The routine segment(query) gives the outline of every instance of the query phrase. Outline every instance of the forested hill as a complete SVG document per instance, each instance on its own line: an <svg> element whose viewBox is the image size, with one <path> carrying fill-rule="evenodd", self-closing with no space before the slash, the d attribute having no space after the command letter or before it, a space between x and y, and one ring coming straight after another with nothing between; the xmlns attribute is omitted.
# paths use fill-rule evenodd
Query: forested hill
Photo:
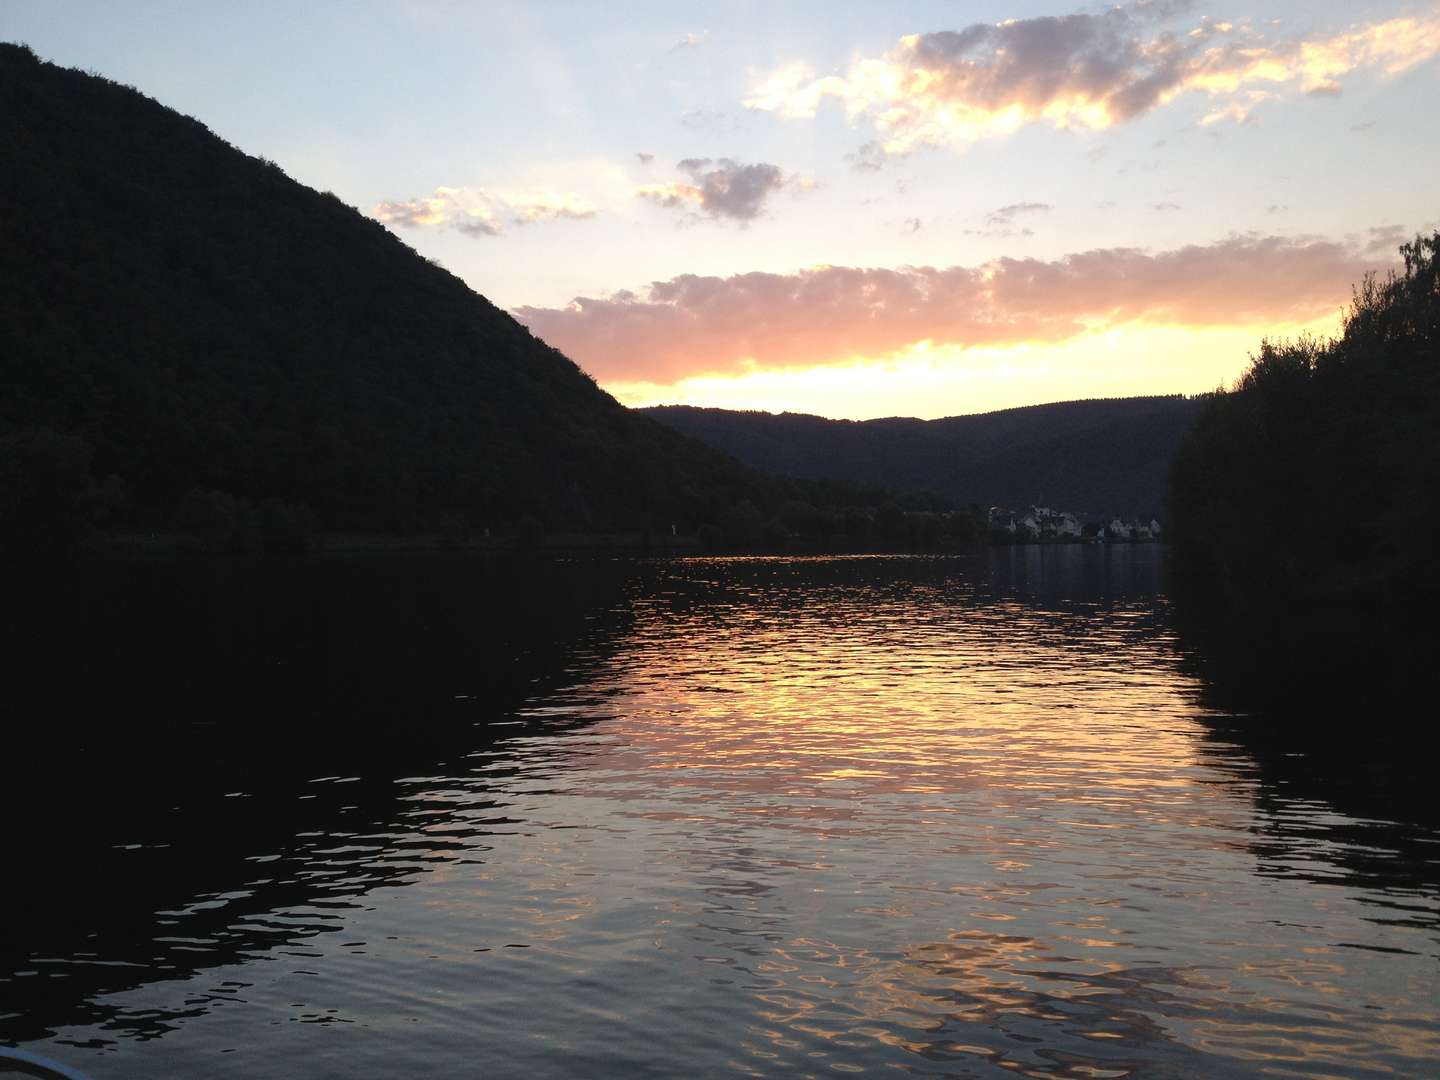
<svg viewBox="0 0 1440 1080"><path fill-rule="evenodd" d="M1180 441L1198 412L1200 400L1166 396L1067 402L932 420L894 418L863 421L833 420L815 416L664 406L641 411L758 468L796 477L841 479L908 490L932 490L962 503L1016 507L1040 504L1093 516L1160 516L1164 502L1168 470Z"/></svg>
<svg viewBox="0 0 1440 1080"><path fill-rule="evenodd" d="M104 78L43 63L24 46L0 45L0 524L21 528L32 513L54 518L104 504L118 526L160 527L190 509L280 506L330 530L415 531L460 518L476 529L528 516L564 528L636 527L650 520L691 526L719 518L738 499L753 497L755 476L739 464L619 405L570 361L460 281L336 198L294 183L273 163L245 155L191 119Z"/></svg>
<svg viewBox="0 0 1440 1080"><path fill-rule="evenodd" d="M1416 737L1436 724L1416 703L1431 697L1440 650L1440 561L1435 558L1440 522L1440 262L1440 230L1400 246L1404 272L1359 281L1338 338L1264 343L1232 391L1211 397L1179 450L1171 484L1172 589L1182 630L1202 643L1210 672L1249 708L1258 703L1311 729L1332 729L1356 740L1355 717L1364 717L1361 744L1388 730Z"/></svg>

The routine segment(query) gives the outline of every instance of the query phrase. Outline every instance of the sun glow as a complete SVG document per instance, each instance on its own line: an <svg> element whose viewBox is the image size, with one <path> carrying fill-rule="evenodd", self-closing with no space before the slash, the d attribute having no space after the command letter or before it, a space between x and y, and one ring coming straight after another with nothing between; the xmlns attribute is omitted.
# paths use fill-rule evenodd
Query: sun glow
<svg viewBox="0 0 1440 1080"><path fill-rule="evenodd" d="M1338 330L1339 315L1304 323L1276 326L1205 328L1132 326L1096 329L1067 342L965 348L922 341L881 357L857 357L838 364L788 369L754 367L736 376L696 376L669 383L622 381L604 383L606 389L629 407L678 404L737 409L812 413L835 418L858 419L898 415L934 418L1055 401L1154 394L1203 393L1229 383L1241 374L1262 339L1331 334Z"/></svg>

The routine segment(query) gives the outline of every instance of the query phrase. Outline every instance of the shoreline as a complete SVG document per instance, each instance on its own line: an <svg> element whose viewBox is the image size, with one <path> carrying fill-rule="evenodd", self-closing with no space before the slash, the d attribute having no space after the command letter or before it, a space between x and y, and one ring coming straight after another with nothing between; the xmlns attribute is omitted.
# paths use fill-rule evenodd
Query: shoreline
<svg viewBox="0 0 1440 1080"><path fill-rule="evenodd" d="M76 549L71 555L125 556L242 557L246 556L445 553L487 556L607 555L633 557L672 556L676 557L757 555L958 554L991 548L1112 547L1164 546L1164 539L1119 541L1073 538L1002 544L983 539L971 544L919 546L905 544L868 543L850 544L797 539L788 545L728 546L705 546L696 533L655 539L639 532L557 533L525 546L510 536L488 536L454 539L435 534L322 533L295 547L237 547L215 544L188 532L132 532L101 533Z"/></svg>

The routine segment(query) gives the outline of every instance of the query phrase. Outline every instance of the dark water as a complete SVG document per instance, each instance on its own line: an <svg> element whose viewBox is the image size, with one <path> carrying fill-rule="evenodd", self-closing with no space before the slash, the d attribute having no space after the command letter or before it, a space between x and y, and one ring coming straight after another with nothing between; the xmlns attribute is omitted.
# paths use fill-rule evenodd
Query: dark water
<svg viewBox="0 0 1440 1080"><path fill-rule="evenodd" d="M9 870L0 898L0 1037L106 1077L871 1075L1091 1077L1436 1075L1440 1040L1440 832L1388 787L1383 765L1264 743L1245 719L1218 713L1171 631L1156 549L1048 548L947 559L709 560L501 570L356 562L168 583L160 570L112 586L102 612L75 599L97 595L92 581L52 604L83 629L66 652L71 671L32 673L10 702L49 738L7 762ZM164 739L125 738L151 711Z"/></svg>

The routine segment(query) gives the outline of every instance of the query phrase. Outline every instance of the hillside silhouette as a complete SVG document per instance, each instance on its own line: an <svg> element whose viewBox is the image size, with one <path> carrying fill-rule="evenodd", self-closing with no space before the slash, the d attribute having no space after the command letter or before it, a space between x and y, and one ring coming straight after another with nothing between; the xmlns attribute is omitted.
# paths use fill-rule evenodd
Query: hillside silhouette
<svg viewBox="0 0 1440 1080"><path fill-rule="evenodd" d="M1178 395L1067 402L931 420L896 418L855 421L789 413L775 414L665 405L641 411L756 468L788 476L849 481L911 491L934 491L958 503L1018 507L1041 503L1095 517L1159 517L1164 503L1168 470L1181 439L1198 412L1201 402Z"/></svg>
<svg viewBox="0 0 1440 1080"><path fill-rule="evenodd" d="M0 445L0 531L13 547L53 548L96 520L117 528L225 530L236 518L259 515L275 532L477 530L515 523L579 530L700 525L719 520L738 503L776 504L788 493L727 458L619 405L576 365L468 287L351 207L289 179L277 165L239 152L198 122L105 78L44 63L22 45L0 46Z"/></svg>
<svg viewBox="0 0 1440 1080"><path fill-rule="evenodd" d="M1352 715L1337 709L1342 697L1365 708L1418 696L1429 685L1440 646L1434 615L1440 602L1440 567L1435 556L1440 517L1434 493L1440 489L1440 237L1440 231L1400 247L1405 271L1382 280L1368 277L1357 289L1339 338L1264 343L1233 391L1209 398L1175 461L1171 507L1171 534L1177 607L1189 632L1204 643L1217 673L1241 698L1302 715L1308 725L1348 724Z"/></svg>

